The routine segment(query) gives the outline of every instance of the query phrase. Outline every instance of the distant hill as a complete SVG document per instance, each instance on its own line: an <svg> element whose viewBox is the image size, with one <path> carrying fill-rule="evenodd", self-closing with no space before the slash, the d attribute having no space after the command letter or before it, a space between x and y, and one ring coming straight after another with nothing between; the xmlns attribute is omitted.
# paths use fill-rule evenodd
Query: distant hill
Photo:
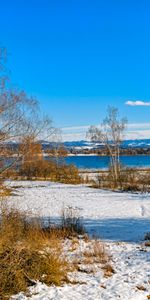
<svg viewBox="0 0 150 300"><path fill-rule="evenodd" d="M103 147L103 143L86 141L84 140L80 140L82 141L72 141L61 143L69 150L73 149L80 150L86 149L89 150L101 148ZM137 139L135 140L127 140L123 142L121 147L124 148L141 148L145 149L150 148L150 139ZM59 143L46 141L44 140L40 140L39 143L41 143L43 150L55 148L54 147ZM15 142L15 141L12 141L5 143L12 148L15 149L18 147L18 143Z"/></svg>
<svg viewBox="0 0 150 300"><path fill-rule="evenodd" d="M95 149L103 147L103 144L98 142L93 142L82 140L80 141L73 141L65 142L63 143L68 150L71 149L76 149L80 150L85 149ZM124 148L150 148L150 139L137 139L135 140L127 140L123 142L121 147ZM41 145L42 143L43 149L51 148L56 144L51 142L45 141L40 141Z"/></svg>

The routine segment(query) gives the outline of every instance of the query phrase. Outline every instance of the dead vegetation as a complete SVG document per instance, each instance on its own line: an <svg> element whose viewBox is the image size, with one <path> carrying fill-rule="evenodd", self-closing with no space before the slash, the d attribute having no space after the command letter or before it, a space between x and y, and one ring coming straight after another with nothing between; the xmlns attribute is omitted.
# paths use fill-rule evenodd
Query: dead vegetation
<svg viewBox="0 0 150 300"><path fill-rule="evenodd" d="M70 248L74 255L74 259L72 260L72 264L74 268L74 271L90 274L94 274L100 270L103 271L104 277L108 277L113 275L115 272L111 264L111 258L107 252L105 247L103 243L101 241L97 240L89 240L91 239L86 240L83 238L81 243L76 243L76 240L75 242L75 246L71 244Z"/></svg>
<svg viewBox="0 0 150 300"><path fill-rule="evenodd" d="M10 196L12 193L12 189L7 187L4 185L0 185L0 197L3 197L1 198L8 196Z"/></svg>
<svg viewBox="0 0 150 300"><path fill-rule="evenodd" d="M47 284L60 284L67 279L67 271L69 267L65 257L62 256L62 241L55 235L43 229L40 224L32 220L28 221L28 216L13 209L3 208L1 215L0 226L0 296L2 299L7 298L12 294L18 293L20 291L25 291L29 285L33 285L38 280Z"/></svg>
<svg viewBox="0 0 150 300"><path fill-rule="evenodd" d="M85 234L85 230L80 216L79 211L77 208L75 208L68 206L70 207L63 208L62 212L61 229L65 231L66 229L69 236L66 237L72 236L76 236L78 234L83 235Z"/></svg>
<svg viewBox="0 0 150 300"><path fill-rule="evenodd" d="M93 272L95 268L95 265L100 267L102 269L104 273L104 277L110 277L115 272L111 264L110 263L110 257L107 252L102 242L98 240L94 240L89 244L89 248L86 249L83 254L84 256L84 261L83 259L84 264L90 265L93 266Z"/></svg>
<svg viewBox="0 0 150 300"><path fill-rule="evenodd" d="M111 264L110 263L106 263L108 264L105 264L102 268L104 272L104 277L111 277L115 272L115 271Z"/></svg>
<svg viewBox="0 0 150 300"><path fill-rule="evenodd" d="M55 182L59 182L67 184L79 184L83 182L83 181L80 176L79 173L78 169L73 165L67 165L63 162L56 163L55 158L51 158L50 161L42 159L42 158L38 160L34 160L31 157L30 161L27 161L20 164L19 163L17 167L10 170L10 169L3 174L3 179L7 179L9 178L13 180L50 180Z"/></svg>
<svg viewBox="0 0 150 300"><path fill-rule="evenodd" d="M145 238L145 244L144 242L145 246L150 247L150 232L147 232L145 235L144 240Z"/></svg>
<svg viewBox="0 0 150 300"><path fill-rule="evenodd" d="M69 278L68 274L75 271L87 273L93 273L97 271L97 268L103 270L105 276L111 276L114 271L110 264L110 258L105 249L103 243L97 240L90 240L85 233L82 221L77 210L71 207L68 207L63 210L59 226L53 225L48 221L47 226L43 226L44 222L43 221L33 217L30 213L21 212L12 208L9 208L4 198L1 205L0 226L0 299L9 299L11 295L16 294L21 291L26 292L28 287L34 285L39 281L49 285L53 284L60 285L65 282L77 283L75 279L73 281ZM70 243L70 247L63 248ZM85 246L82 248L82 243Z"/></svg>
<svg viewBox="0 0 150 300"><path fill-rule="evenodd" d="M34 218L30 213L21 212L8 206L4 199L1 203L0 228L0 299L9 299L10 295L15 294L21 291L26 291L28 286L34 285L37 280L49 285L53 284L58 285L68 281L67 273L72 269L70 264L67 259L63 249L63 244L65 239L77 240L78 234L83 234L83 227L81 223L79 215L71 208L64 209L61 219L61 223L59 226L53 225L49 223L47 227L43 226L43 219L41 222L38 218Z"/></svg>
<svg viewBox="0 0 150 300"><path fill-rule="evenodd" d="M89 248L85 250L83 254L85 258L84 261L85 263L89 263L89 262L93 263L97 263L104 264L108 262L109 260L108 254L107 254L103 243L97 240L94 240L91 244Z"/></svg>
<svg viewBox="0 0 150 300"><path fill-rule="evenodd" d="M118 178L117 185L116 186L116 182L114 182L112 174L110 169L107 171L98 173L95 178L90 181L91 186L95 188L100 188L113 189L111 190L118 189L124 191L130 191L139 192L137 191L144 192L150 192L150 170L139 170L135 168L127 168L121 167L120 170Z"/></svg>

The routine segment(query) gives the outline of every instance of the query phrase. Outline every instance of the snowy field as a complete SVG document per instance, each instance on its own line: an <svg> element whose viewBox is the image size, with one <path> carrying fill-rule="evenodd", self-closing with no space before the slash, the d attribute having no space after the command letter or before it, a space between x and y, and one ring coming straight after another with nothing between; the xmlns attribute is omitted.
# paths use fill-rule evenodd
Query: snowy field
<svg viewBox="0 0 150 300"><path fill-rule="evenodd" d="M102 274L101 270L95 272L95 274L81 274L81 282L85 283L76 285L66 284L61 287L48 287L39 283L31 290L33 295L27 298L23 293L14 298L22 300L28 299L37 300L51 299L49 300L71 300L75 299L84 300L109 300L113 299L130 300L142 300L147 299L150 294L150 252L149 248L144 246L143 239L146 232L150 231L150 194L138 194L114 192L94 189L79 185L77 186L46 182L21 182L20 181L7 183L16 187L13 196L8 200L12 205L24 210L29 210L45 219L50 216L52 221L58 221L62 211L63 207L73 207L79 211L86 229L91 235L95 235L104 240L108 251L112 257L112 263L116 273L106 279Z"/></svg>
<svg viewBox="0 0 150 300"><path fill-rule="evenodd" d="M7 184L16 186L15 196L11 198L11 203L16 206L24 210L29 210L36 214L46 218L51 216L51 220L57 221L61 214L63 207L72 207L78 210L80 215L83 219L86 230L90 233L110 241L130 241L135 242L143 239L145 233L150 230L150 194L138 194L114 192L90 188L79 185L68 185L56 183L31 181L18 181L9 183Z"/></svg>

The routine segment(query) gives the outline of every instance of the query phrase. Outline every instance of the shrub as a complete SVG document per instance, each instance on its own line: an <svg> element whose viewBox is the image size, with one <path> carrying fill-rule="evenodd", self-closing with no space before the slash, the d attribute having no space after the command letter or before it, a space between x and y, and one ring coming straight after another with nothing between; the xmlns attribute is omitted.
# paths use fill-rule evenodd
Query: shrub
<svg viewBox="0 0 150 300"><path fill-rule="evenodd" d="M150 232L147 232L145 235L144 239L150 241Z"/></svg>
<svg viewBox="0 0 150 300"><path fill-rule="evenodd" d="M81 179L79 175L78 169L73 165L69 165L61 164L57 166L55 173L55 181L57 181L63 183L73 184L77 184L81 183Z"/></svg>
<svg viewBox="0 0 150 300"><path fill-rule="evenodd" d="M60 238L59 240L55 234L51 235L50 232L44 230L38 222L31 220L27 214L19 212L17 210L5 208L2 208L0 223L0 298L3 299L21 291L25 291L29 285L35 284L35 281L39 280L47 284L61 284L67 277L67 270L68 266L62 254L62 248Z"/></svg>
<svg viewBox="0 0 150 300"><path fill-rule="evenodd" d="M37 161L34 161L26 162L22 164L19 170L19 174L20 176L24 176L28 179L33 179L42 178L46 180L47 178L56 181L64 183L76 184L81 183L81 179L79 175L78 169L73 165L67 165L63 163L57 163L57 162L53 160L49 161L45 160L41 160Z"/></svg>
<svg viewBox="0 0 150 300"><path fill-rule="evenodd" d="M67 207L63 209L62 213L61 222L61 226L62 230L66 231L66 236L68 237L77 235L81 234L82 236L85 232L85 230L83 226L82 221L80 217L79 212L77 208L69 207Z"/></svg>
<svg viewBox="0 0 150 300"><path fill-rule="evenodd" d="M129 168L125 168L121 166L117 183L115 182L114 181L112 176L111 169L105 172L102 172L96 176L96 179L91 182L92 186L95 188L104 188L117 189L115 188L125 191L139 191L146 192L150 191L150 178L149 174L150 174L149 170L141 170Z"/></svg>

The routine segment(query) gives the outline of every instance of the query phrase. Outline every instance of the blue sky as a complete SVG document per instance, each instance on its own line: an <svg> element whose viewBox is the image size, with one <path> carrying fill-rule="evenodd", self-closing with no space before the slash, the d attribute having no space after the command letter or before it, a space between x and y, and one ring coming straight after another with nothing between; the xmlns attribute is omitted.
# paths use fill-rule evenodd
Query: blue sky
<svg viewBox="0 0 150 300"><path fill-rule="evenodd" d="M102 0L73 0L35 0L6 0L1 2L0 19L0 45L8 48L8 66L11 71L11 77L14 84L20 88L26 90L28 94L37 97L41 104L43 110L52 117L56 125L64 128L64 139L77 139L83 137L87 126L91 124L99 124L105 116L107 106L112 105L118 107L122 116L127 116L129 123L136 124L131 126L131 131L136 132L138 137L150 137L150 20L150 0Z"/></svg>

